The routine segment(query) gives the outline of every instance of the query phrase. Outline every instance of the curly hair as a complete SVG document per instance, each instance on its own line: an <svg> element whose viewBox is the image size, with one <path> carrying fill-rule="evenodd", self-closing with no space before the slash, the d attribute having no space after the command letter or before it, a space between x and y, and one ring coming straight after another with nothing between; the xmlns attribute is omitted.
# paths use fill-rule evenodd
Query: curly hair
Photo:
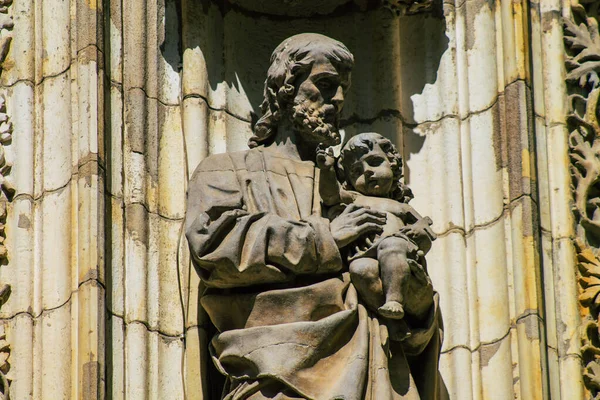
<svg viewBox="0 0 600 400"><path fill-rule="evenodd" d="M391 166L395 182L388 197L403 203L408 203L414 196L410 188L401 181L403 176L402 169L403 164L401 156L392 142L380 134L372 132L366 132L351 137L343 147L337 162L337 169L338 178L345 190L355 190L351 183L349 175L349 171L351 164L364 155L372 151L376 143L385 153Z"/></svg>
<svg viewBox="0 0 600 400"><path fill-rule="evenodd" d="M270 65L264 87L264 99L260 107L263 115L254 126L254 134L249 140L248 144L250 148L271 143L274 139L277 132L277 127L283 113L293 101L296 89L294 85L296 78L306 71L310 69L315 60L314 53L324 54L338 70L350 71L354 64L354 59L352 54L345 45L340 42L323 35L314 33L303 33L291 37L282 42L274 51L271 56Z"/></svg>

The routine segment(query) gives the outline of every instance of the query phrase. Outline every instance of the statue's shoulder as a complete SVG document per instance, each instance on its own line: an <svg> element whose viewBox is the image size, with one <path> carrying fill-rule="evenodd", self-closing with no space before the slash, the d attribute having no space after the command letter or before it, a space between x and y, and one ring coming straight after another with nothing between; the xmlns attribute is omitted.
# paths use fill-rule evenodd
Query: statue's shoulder
<svg viewBox="0 0 600 400"><path fill-rule="evenodd" d="M196 169L194 174L200 172L223 171L236 170L235 166L243 163L247 159L248 155L261 152L257 147L252 149L244 150L241 151L213 154L203 159Z"/></svg>

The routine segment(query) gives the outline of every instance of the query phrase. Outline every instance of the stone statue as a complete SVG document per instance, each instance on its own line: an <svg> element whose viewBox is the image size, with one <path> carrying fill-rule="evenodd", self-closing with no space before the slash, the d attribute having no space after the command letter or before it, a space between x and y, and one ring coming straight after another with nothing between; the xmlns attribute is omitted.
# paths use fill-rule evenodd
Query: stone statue
<svg viewBox="0 0 600 400"><path fill-rule="evenodd" d="M363 133L351 138L342 149L336 173L334 154L321 147L317 150L317 164L320 169L320 193L323 204L329 206L353 204L386 212L386 221L382 234L367 236L358 240L350 250L348 260L351 279L364 301L373 307L384 302L377 310L382 317L399 320L403 319L405 306L410 314L422 319L430 309L433 298L433 288L425 270L425 255L436 236L429 227L432 222L429 218L422 218L407 202L413 197L408 188L402 184L402 160L391 141L376 133ZM382 283L384 299L378 298L378 283ZM337 180L339 173L341 183Z"/></svg>
<svg viewBox="0 0 600 400"><path fill-rule="evenodd" d="M284 41L274 51L265 85L262 113L246 151L214 155L203 160L194 173L189 184L186 232L193 263L206 288L200 300L216 330L208 347L216 368L226 378L220 399L436 399L445 397L438 371L438 363L442 329L437 297L424 268L424 256L433 238L428 223L387 187L375 189L368 182L364 191L356 179L342 191L331 174L332 160L324 156L322 149L340 142L338 124L354 61L352 53L341 43L319 34L299 34ZM382 157L382 163L401 163L389 141L376 138L366 154ZM320 189L319 181L321 173L337 192L324 207L322 199L332 194ZM397 182L401 167L397 165L387 181L409 196L409 190ZM395 273L389 261L384 261L386 248L403 263ZM350 150L338 164L347 167L344 160L357 161L364 155ZM380 202L368 203L367 196L377 198ZM323 170L316 169L317 153ZM396 291L390 285L402 286Z"/></svg>

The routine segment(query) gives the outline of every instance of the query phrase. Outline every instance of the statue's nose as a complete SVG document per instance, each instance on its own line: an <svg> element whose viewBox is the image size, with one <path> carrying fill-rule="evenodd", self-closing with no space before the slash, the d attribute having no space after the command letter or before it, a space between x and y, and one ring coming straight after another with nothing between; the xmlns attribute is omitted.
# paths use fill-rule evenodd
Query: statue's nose
<svg viewBox="0 0 600 400"><path fill-rule="evenodd" d="M336 108L338 112L342 112L341 111L343 107L344 99L344 94L342 86L338 86L337 90L334 96L332 97L331 102Z"/></svg>

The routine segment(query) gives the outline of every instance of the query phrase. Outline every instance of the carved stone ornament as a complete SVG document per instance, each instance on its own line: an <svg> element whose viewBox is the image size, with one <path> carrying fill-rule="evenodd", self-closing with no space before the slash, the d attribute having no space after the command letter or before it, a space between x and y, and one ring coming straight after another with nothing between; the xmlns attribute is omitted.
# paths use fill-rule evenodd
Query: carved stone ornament
<svg viewBox="0 0 600 400"><path fill-rule="evenodd" d="M568 124L572 182L574 197L573 213L575 217L577 238L575 244L578 262L580 291L580 303L583 309L582 340L581 354L584 366L584 382L593 399L600 399L600 338L599 329L600 307L600 128L599 122L600 76L600 39L597 16L598 2L583 1L572 6L573 19L564 21L564 38L566 51L567 85L569 104Z"/></svg>
<svg viewBox="0 0 600 400"><path fill-rule="evenodd" d="M355 59L344 44L320 34L308 33L289 37L274 50L265 83L262 116L257 122L247 151L211 155L201 162L190 179L185 226L192 261L206 289L199 300L209 318L213 335L208 348L213 361L204 381L209 383L210 399L260 399L283 398L324 399L443 399L447 395L438 370L442 331L438 297L429 278L425 257L436 237L430 228L431 219L421 216L408 204L413 194L402 182L402 159L390 140L375 132L364 132L349 139L336 159L330 147L341 143L338 126Z"/></svg>

